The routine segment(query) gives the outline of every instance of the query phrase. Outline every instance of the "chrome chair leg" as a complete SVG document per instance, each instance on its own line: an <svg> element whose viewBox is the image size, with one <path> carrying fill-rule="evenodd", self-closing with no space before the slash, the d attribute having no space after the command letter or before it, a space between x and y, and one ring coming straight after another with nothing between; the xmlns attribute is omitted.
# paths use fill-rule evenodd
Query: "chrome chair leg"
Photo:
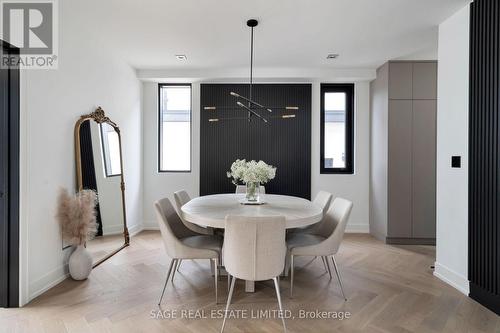
<svg viewBox="0 0 500 333"><path fill-rule="evenodd" d="M329 258L325 256L325 260L327 265L328 271L330 278L331 280L332 278L332 274L330 265L328 259Z"/></svg>
<svg viewBox="0 0 500 333"><path fill-rule="evenodd" d="M163 289L161 296L159 300L158 305L160 305L168 282L172 269L173 266L176 261L176 259L172 259L170 263L170 264L167 275Z"/></svg>
<svg viewBox="0 0 500 333"><path fill-rule="evenodd" d="M335 259L333 255L331 257L334 268L339 282L342 294L345 300L346 302L347 300L344 290L343 285L343 283L341 277L340 272Z"/></svg>
<svg viewBox="0 0 500 333"><path fill-rule="evenodd" d="M222 323L221 333L223 333L227 317L229 306L230 305L234 289L236 278L237 277L233 277L231 283L230 289L227 301L226 308L224 314L223 325Z"/></svg>
<svg viewBox="0 0 500 333"><path fill-rule="evenodd" d="M325 258L323 255L321 258L324 266L325 272L328 272L327 264L326 263Z"/></svg>
<svg viewBox="0 0 500 333"><path fill-rule="evenodd" d="M294 274L294 257L295 256L291 255L290 260L291 277L290 278L290 298L294 297L293 296L293 292Z"/></svg>
<svg viewBox="0 0 500 333"><path fill-rule="evenodd" d="M172 283L174 280L175 272L176 272L180 259L176 259L173 268L171 279Z"/></svg>
<svg viewBox="0 0 500 333"><path fill-rule="evenodd" d="M179 259L177 266L176 272L177 271L178 273L182 262L182 259Z"/></svg>
<svg viewBox="0 0 500 333"><path fill-rule="evenodd" d="M218 269L219 271L218 264L218 260L216 257L214 260L213 258L214 264L214 272L215 290L215 303L218 304Z"/></svg>
<svg viewBox="0 0 500 333"><path fill-rule="evenodd" d="M278 279L277 277L273 278L273 279L276 291L277 298L282 321L285 333L287 331L284 318L284 314L282 305L280 291Z"/></svg>

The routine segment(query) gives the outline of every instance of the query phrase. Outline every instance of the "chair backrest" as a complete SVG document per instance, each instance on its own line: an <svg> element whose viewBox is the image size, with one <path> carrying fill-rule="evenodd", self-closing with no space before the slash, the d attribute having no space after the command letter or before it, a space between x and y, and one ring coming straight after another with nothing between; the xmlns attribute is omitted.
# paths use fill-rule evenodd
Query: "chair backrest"
<svg viewBox="0 0 500 333"><path fill-rule="evenodd" d="M174 197L176 205L178 215L182 222L187 228L196 233L201 227L191 223L182 218L181 211L181 207L185 204L191 200L191 199L188 193L184 190L182 190L174 192Z"/></svg>
<svg viewBox="0 0 500 333"><path fill-rule="evenodd" d="M333 202L330 208L324 218L324 224L329 225L332 231L328 238L324 241L333 254L337 253L345 232L346 227L353 205L351 201L341 198L337 198Z"/></svg>
<svg viewBox="0 0 500 333"><path fill-rule="evenodd" d="M283 271L284 267L286 251L285 236L285 216L265 217L257 217L227 216L225 224L224 249L224 264L227 271L233 276L241 279L253 281L258 281L271 279L279 275Z"/></svg>
<svg viewBox="0 0 500 333"><path fill-rule="evenodd" d="M242 194L246 193L246 186L244 185L236 185L236 188L235 193L238 194ZM261 185L260 188L260 192L261 194L265 194L266 193L265 188L265 186Z"/></svg>
<svg viewBox="0 0 500 333"><path fill-rule="evenodd" d="M174 193L174 197L178 211L180 211L181 207L185 204L191 200L191 199L188 193L184 190L180 190L175 192Z"/></svg>
<svg viewBox="0 0 500 333"><path fill-rule="evenodd" d="M317 206L322 208L323 212L323 215L325 215L329 209L333 196L332 194L325 191L320 191L316 196L314 200L313 199L313 204Z"/></svg>
<svg viewBox="0 0 500 333"><path fill-rule="evenodd" d="M173 206L168 198L164 198L155 202L155 211L160 230L164 243L167 254L171 257L176 258L180 249L185 246L178 240L182 238L193 235L192 231L185 227L178 215Z"/></svg>

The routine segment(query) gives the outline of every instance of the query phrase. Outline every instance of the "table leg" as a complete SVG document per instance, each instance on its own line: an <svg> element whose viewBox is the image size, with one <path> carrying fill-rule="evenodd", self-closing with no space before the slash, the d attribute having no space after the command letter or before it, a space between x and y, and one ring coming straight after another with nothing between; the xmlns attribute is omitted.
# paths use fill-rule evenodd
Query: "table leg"
<svg viewBox="0 0 500 333"><path fill-rule="evenodd" d="M245 291L248 292L254 292L255 290L255 282L253 281L246 280L245 283Z"/></svg>

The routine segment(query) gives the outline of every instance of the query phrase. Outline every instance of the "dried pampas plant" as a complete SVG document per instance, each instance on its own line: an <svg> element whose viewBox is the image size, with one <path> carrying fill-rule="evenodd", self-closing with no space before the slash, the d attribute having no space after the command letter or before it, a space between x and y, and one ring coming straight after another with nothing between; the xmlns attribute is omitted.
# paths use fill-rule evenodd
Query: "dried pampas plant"
<svg viewBox="0 0 500 333"><path fill-rule="evenodd" d="M74 245L83 245L86 241L94 236L97 230L96 217L96 213L95 209L97 202L97 195L95 191L91 190L83 190L74 195L70 195L66 189L61 189L58 200L57 219L60 225L63 239L69 244Z"/></svg>

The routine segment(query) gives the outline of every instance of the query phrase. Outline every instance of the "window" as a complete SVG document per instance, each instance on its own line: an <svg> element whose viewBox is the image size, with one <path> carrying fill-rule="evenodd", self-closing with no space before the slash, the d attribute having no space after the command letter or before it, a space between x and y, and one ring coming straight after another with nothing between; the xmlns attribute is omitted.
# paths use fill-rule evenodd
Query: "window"
<svg viewBox="0 0 500 333"><path fill-rule="evenodd" d="M105 175L107 177L117 176L121 174L120 142L118 134L112 126L106 123L101 123L100 125L103 156Z"/></svg>
<svg viewBox="0 0 500 333"><path fill-rule="evenodd" d="M159 172L191 172L191 85L183 84L159 84Z"/></svg>
<svg viewBox="0 0 500 333"><path fill-rule="evenodd" d="M353 166L353 132L354 116L353 112L354 104L354 84L321 84L321 123L320 134L321 138L320 147L320 173L325 174L329 173L352 174L354 169Z"/></svg>

